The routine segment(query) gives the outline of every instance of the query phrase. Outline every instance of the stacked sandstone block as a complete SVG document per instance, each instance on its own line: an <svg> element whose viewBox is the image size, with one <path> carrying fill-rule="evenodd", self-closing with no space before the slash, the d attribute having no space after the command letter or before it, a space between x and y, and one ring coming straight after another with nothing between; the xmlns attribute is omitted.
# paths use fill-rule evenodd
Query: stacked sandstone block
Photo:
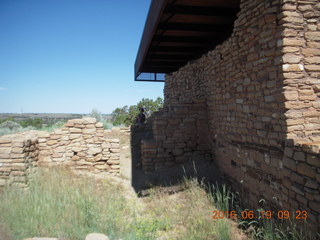
<svg viewBox="0 0 320 240"><path fill-rule="evenodd" d="M207 142L207 138L208 128L206 112L206 103L202 100L197 100L182 104L169 106L171 107L158 113L156 117L154 117L152 126L153 132L153 139L142 140L141 150L142 156L142 166L144 171L147 172L157 171L163 169L167 166L175 166L179 164L188 162L195 154L200 155L205 155L209 150Z"/></svg>
<svg viewBox="0 0 320 240"><path fill-rule="evenodd" d="M281 21L279 22L284 26L283 39L278 43L282 46L283 58L283 74L285 78L284 95L286 101L285 105L288 110L286 114L288 128L288 138L293 139L299 138L306 140L307 137L311 137L315 135L320 135L320 43L320 2L317 0L299 1L287 0L282 7Z"/></svg>
<svg viewBox="0 0 320 240"><path fill-rule="evenodd" d="M103 124L96 121L96 118L84 118L80 119L69 120L62 129L57 130L52 133L39 132L39 162L42 165L54 165L65 164L77 170L87 170L97 172L105 171L113 173L119 173L120 166L119 147L119 139L106 139L108 133L103 129Z"/></svg>
<svg viewBox="0 0 320 240"><path fill-rule="evenodd" d="M103 172L118 174L120 170L120 158L119 139L110 139L108 132L103 129L103 124L98 122L93 118L86 118L82 119L76 119L68 121L62 129L58 129L51 133L45 132L34 131L4 136L0 137L0 187L7 184L22 187L28 186L28 181L37 166L43 166L66 165L73 169L91 171L98 173ZM127 132L127 129L122 130Z"/></svg>
<svg viewBox="0 0 320 240"><path fill-rule="evenodd" d="M26 187L31 176L30 174L32 173L37 165L37 160L39 151L38 148L38 142L37 137L34 132L27 132L29 133L24 133L9 135L4 136L0 137L0 188L6 184L21 187Z"/></svg>
<svg viewBox="0 0 320 240"><path fill-rule="evenodd" d="M317 223L320 224L320 218L319 214L320 206L320 142L316 143L287 144L284 155L283 162L284 169L283 174L283 195L282 197L286 203L284 207L298 210L304 210L308 212L308 218L312 223L312 229L315 231L319 231Z"/></svg>
<svg viewBox="0 0 320 240"><path fill-rule="evenodd" d="M131 131L130 127L114 127L110 130L105 130L105 132L110 133L118 133L126 135L130 135Z"/></svg>

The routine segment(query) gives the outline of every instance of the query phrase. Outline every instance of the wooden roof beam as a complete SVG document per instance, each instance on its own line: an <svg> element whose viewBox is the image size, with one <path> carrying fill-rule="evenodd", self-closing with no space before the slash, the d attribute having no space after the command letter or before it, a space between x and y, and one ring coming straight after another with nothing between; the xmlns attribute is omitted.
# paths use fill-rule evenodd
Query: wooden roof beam
<svg viewBox="0 0 320 240"><path fill-rule="evenodd" d="M182 65L186 62L188 61L178 62L174 62L158 61L153 61L151 62L144 62L144 66L149 67L149 66L152 67L174 67Z"/></svg>
<svg viewBox="0 0 320 240"><path fill-rule="evenodd" d="M177 53L181 52L185 52L192 53L200 51L204 48L202 47L188 47L170 46L151 46L149 49L150 51L155 52L177 52Z"/></svg>
<svg viewBox="0 0 320 240"><path fill-rule="evenodd" d="M153 67L147 66L143 66L141 70L141 74L143 72L149 72L160 73L164 73L164 74L173 72L177 70L179 68L175 67L159 67L151 66Z"/></svg>
<svg viewBox="0 0 320 240"><path fill-rule="evenodd" d="M139 48L136 59L134 69L135 67L135 78L139 74L142 63L147 53L147 51L151 43L152 37L156 30L156 27L161 18L161 14L163 11L168 1L169 0L152 0L151 4L150 5L149 11L146 22L145 23L144 29Z"/></svg>
<svg viewBox="0 0 320 240"><path fill-rule="evenodd" d="M209 37L202 37L184 36L171 36L157 35L154 37L154 41L164 42L187 43L210 43L215 39L217 38L217 35ZM219 34L221 38L225 38L226 33L219 33Z"/></svg>
<svg viewBox="0 0 320 240"><path fill-rule="evenodd" d="M193 55L181 55L165 54L154 54L149 58L157 60L178 60L176 61L180 60L184 61L185 59L189 59L195 56ZM145 59L149 60L148 57Z"/></svg>
<svg viewBox="0 0 320 240"><path fill-rule="evenodd" d="M165 8L164 13L175 14L195 15L202 16L213 16L230 17L235 18L236 14L240 11L240 8L236 8L216 7L209 7L195 6L175 5L169 5Z"/></svg>
<svg viewBox="0 0 320 240"><path fill-rule="evenodd" d="M211 31L224 33L227 32L232 31L233 27L232 25L226 25L206 24L202 24L180 23L159 23L158 28L162 30L179 30L184 31L203 32L213 32Z"/></svg>

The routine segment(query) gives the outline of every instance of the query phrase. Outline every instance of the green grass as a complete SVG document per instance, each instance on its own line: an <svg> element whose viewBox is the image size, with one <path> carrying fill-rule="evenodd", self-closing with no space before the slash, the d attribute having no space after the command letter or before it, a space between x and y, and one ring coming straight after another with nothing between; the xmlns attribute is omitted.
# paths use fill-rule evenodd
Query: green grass
<svg viewBox="0 0 320 240"><path fill-rule="evenodd" d="M239 226L246 231L249 239L260 240L307 240L312 239L311 234L306 227L307 222L303 225L299 224L293 220L289 220L281 222L276 222L271 219L261 218L258 219L249 220L247 219L239 219L238 222ZM235 211L239 217L243 209L241 205L240 199L236 197L237 195L231 192L229 188L225 185L219 186L217 183L208 187L209 196L211 200L217 208L223 211ZM264 209L257 209L257 211L264 211ZM266 202L263 199L259 202Z"/></svg>
<svg viewBox="0 0 320 240"><path fill-rule="evenodd" d="M122 238L127 239L154 239L156 231L162 223L149 218L141 218L134 202L129 202L125 199L123 190L118 186L104 182L98 187L92 179L79 178L71 175L68 171L52 169L48 173L40 171L31 182L29 190L25 190L8 188L0 195L0 221L9 229L13 239L20 239L37 236L66 238L71 240L82 239L89 233L94 232L99 232L107 235L112 239Z"/></svg>
<svg viewBox="0 0 320 240"><path fill-rule="evenodd" d="M150 190L151 195L145 199L145 202L150 212L151 212L164 222L168 222L166 232L162 234L169 237L168 239L198 240L202 239L215 240L224 240L239 239L233 235L235 231L239 232L237 228L233 227L230 220L224 219L212 220L212 211L216 209L209 196L203 187L203 185L198 183L196 179L185 179L181 185L184 190L174 193L166 193L165 188L158 187Z"/></svg>
<svg viewBox="0 0 320 240"><path fill-rule="evenodd" d="M139 204L135 198L129 199L125 197L127 193L123 187L103 181L98 184L96 180L85 178L76 177L66 170L52 168L48 173L40 169L31 182L28 190L12 188L6 188L0 195L0 220L10 232L12 239L21 239L29 237L58 237L72 240L83 239L88 233L95 232L104 233L112 239L141 240L157 239L157 237L165 235L170 239L216 239L227 240L231 239L231 227L227 220L215 221L211 220L211 212L214 207L210 202L208 196L194 179L185 184L186 188L182 193L167 194L158 188L153 189L151 196L142 200L145 204Z"/></svg>
<svg viewBox="0 0 320 240"><path fill-rule="evenodd" d="M307 240L309 236L305 232L298 230L294 224L290 226L273 223L269 220L241 222L241 226L246 229L251 228L251 233L246 237L237 227L239 223L226 219L212 219L212 211L219 209L223 211L235 210L236 203L234 196L225 185L219 186L215 185L207 190L203 183L199 184L196 179L186 179L179 187L179 191L169 192L163 187L155 187L149 190L150 196L138 200L134 197L128 198L128 191L123 186L111 183L105 180L99 182L91 178L78 177L65 170L57 168L52 168L47 172L40 168L30 182L30 186L28 190L7 187L0 193L0 223L6 227L14 240L30 237L57 237L72 240L83 239L88 233L97 232L107 234L111 239L140 240L158 239L161 235L162 239L193 240L222 240L255 239Z"/></svg>
<svg viewBox="0 0 320 240"><path fill-rule="evenodd" d="M208 190L210 199L215 205L218 209L224 211L228 211L232 210L233 207L234 209L235 204L234 200L235 198L233 193L231 193L230 189L225 185L220 186L216 183L208 186Z"/></svg>
<svg viewBox="0 0 320 240"><path fill-rule="evenodd" d="M300 228L299 229L296 222L287 220L289 222L281 222L283 223L276 222L269 220L262 220L264 221L257 222L255 221L247 222L245 223L249 226L253 226L252 230L255 230L251 233L251 237L252 239L261 240L308 240L312 239L311 234L311 233L306 230L306 226L304 226L300 224Z"/></svg>

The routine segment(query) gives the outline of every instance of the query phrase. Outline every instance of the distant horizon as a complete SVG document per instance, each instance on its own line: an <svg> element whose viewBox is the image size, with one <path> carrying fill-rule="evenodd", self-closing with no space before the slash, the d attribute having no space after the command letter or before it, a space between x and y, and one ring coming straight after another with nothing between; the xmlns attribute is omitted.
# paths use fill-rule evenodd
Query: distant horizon
<svg viewBox="0 0 320 240"><path fill-rule="evenodd" d="M69 113L65 112L67 113L59 112L28 112L24 113L23 111L23 113L9 112L0 112L0 115L5 114L15 114L19 115L26 114L63 114L68 115L66 114L75 115L90 115L90 113ZM110 115L113 113L107 113L99 112L101 114L106 115Z"/></svg>

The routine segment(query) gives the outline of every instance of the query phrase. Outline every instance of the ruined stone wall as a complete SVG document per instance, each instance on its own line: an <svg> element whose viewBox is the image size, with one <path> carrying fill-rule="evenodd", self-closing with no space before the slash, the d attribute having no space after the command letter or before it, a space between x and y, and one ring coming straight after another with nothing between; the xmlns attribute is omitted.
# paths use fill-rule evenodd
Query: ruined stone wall
<svg viewBox="0 0 320 240"><path fill-rule="evenodd" d="M39 153L38 146L38 140L36 134L32 132L29 132L24 134L16 134L4 136L0 137L0 187L1 187L7 184L20 187L26 187L32 173L37 166L38 154Z"/></svg>
<svg viewBox="0 0 320 240"><path fill-rule="evenodd" d="M152 121L153 137L152 139L142 140L141 151L142 166L144 171L147 172L157 171L165 168L169 166L174 166L205 157L209 151L208 138L208 124L206 102L201 99L197 99L188 103L167 105L166 108L157 114Z"/></svg>
<svg viewBox="0 0 320 240"><path fill-rule="evenodd" d="M120 152L119 139L109 138L110 131L103 129L103 124L98 122L93 118L78 119L70 120L62 128L50 133L35 131L4 136L0 137L0 187L6 184L13 185L17 185L21 187L26 187L33 171L38 166L51 166L64 165L72 169L77 170L91 171L97 173L106 172L116 174L120 173Z"/></svg>
<svg viewBox="0 0 320 240"><path fill-rule="evenodd" d="M86 169L97 172L106 171L115 173L119 173L119 168L120 159L119 155L120 151L119 146L119 139L108 139L108 132L104 131L102 123L97 123L95 118L86 118L82 119L69 120L62 129L59 129L51 133L44 132L39 134L39 163L42 165L47 165L66 164L78 170Z"/></svg>
<svg viewBox="0 0 320 240"><path fill-rule="evenodd" d="M319 37L320 5L318 0L277 0L273 1L261 0L241 0L240 12L234 26L234 30L231 37L223 43L197 60L189 63L178 71L166 76L165 91L165 105L162 114L163 118L176 118L172 108L201 100L205 100L208 129L206 144L210 146L210 151L225 180L231 183L235 190L242 194L244 202L251 208L261 207L259 200L264 199L266 203L265 207L271 210L306 210L309 214L309 225L312 230L319 231L320 177L319 163L320 159L319 151L314 150L318 147L320 125L319 58L320 41ZM160 154L158 150L151 158L158 159ZM157 142L163 142L166 136L159 136ZM177 143L181 136L175 135ZM185 119L190 114L186 112ZM154 125L154 132L158 131ZM165 131L165 135L171 134Z"/></svg>

